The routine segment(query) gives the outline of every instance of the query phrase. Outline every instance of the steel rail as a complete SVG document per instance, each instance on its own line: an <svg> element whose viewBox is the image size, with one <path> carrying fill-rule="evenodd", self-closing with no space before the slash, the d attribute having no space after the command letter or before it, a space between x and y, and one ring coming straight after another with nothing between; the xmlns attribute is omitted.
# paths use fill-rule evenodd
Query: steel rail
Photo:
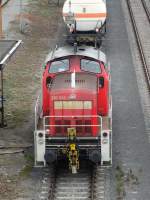
<svg viewBox="0 0 150 200"><path fill-rule="evenodd" d="M48 192L48 198L42 198L51 200L60 199L65 199L63 200L70 199L68 200L75 199L85 199L87 198L84 195L88 196L87 199L88 200L93 200L97 199L97 192L95 188L99 184L96 179L97 179L96 175L97 169L97 167L90 164L89 162L88 169L84 167L81 171L77 172L80 173L74 176L73 174L72 178L74 179L72 183L70 181L71 176L70 173L65 174L65 177L64 175L65 169L61 168L62 166L63 165L54 164L52 168L53 168L52 173L53 171L53 175L51 178L50 184L50 188ZM72 186L74 187L74 191L75 191L74 195L76 195L75 198L73 197L71 192L72 188ZM70 182L70 186L69 184L67 188L66 182ZM62 190L63 195L60 198L60 194ZM70 198L68 198L68 194L70 194ZM50 177L49 176L48 174L46 178ZM101 199L104 199L103 195ZM80 188L81 186L81 190L80 192ZM99 194L99 189L98 192ZM61 171L62 169L62 173Z"/></svg>
<svg viewBox="0 0 150 200"><path fill-rule="evenodd" d="M148 88L149 92L150 90L150 76L149 72L148 67L144 53L143 46L142 48L142 43L140 38L138 30L134 16L133 11L131 7L131 3L130 0L125 0L127 1L127 5L129 10L131 20L133 27L133 28L136 38L137 45L140 53L141 61L142 59L143 68L147 84Z"/></svg>
<svg viewBox="0 0 150 200"><path fill-rule="evenodd" d="M141 0L142 4L148 19L148 20L150 24L150 12L146 4L145 0Z"/></svg>
<svg viewBox="0 0 150 200"><path fill-rule="evenodd" d="M95 176L94 172L94 168L93 170L94 166L91 170L91 200L94 200L94 188L95 190L94 185L95 179L94 174Z"/></svg>
<svg viewBox="0 0 150 200"><path fill-rule="evenodd" d="M80 199L85 200L94 200L99 199L104 200L105 198L105 186L104 188L105 180L105 168L101 168L101 166L91 164L90 161L88 164L86 161L80 165L80 169L77 174L73 175L68 171L68 168L66 164L60 163L58 164L57 162L47 168L43 169L45 172L43 175L43 177L41 185L40 199L51 200L76 200Z"/></svg>
<svg viewBox="0 0 150 200"><path fill-rule="evenodd" d="M56 181L57 175L58 166L52 165L53 171L53 179L52 177L53 183L52 181L51 186L49 192L48 199L50 200L54 200L54 193L56 185Z"/></svg>

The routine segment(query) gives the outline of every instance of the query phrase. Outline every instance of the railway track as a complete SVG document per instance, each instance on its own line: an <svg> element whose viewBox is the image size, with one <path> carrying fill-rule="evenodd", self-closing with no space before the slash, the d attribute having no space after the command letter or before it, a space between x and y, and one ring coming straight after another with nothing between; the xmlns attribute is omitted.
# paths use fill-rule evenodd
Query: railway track
<svg viewBox="0 0 150 200"><path fill-rule="evenodd" d="M49 171L49 169L47 169L43 178L43 182L42 189L40 197L40 200L104 200L105 198L105 169L104 167L96 166L93 167L88 164L83 166L77 174L73 174L69 172L67 168L63 166L55 167Z"/></svg>
<svg viewBox="0 0 150 200"><path fill-rule="evenodd" d="M149 54L150 50L150 43L149 39L150 33L150 22L149 11L146 5L145 0L138 1L134 0L126 0L129 11L130 16L133 27L138 48L142 62L142 64L146 80L149 92L150 90L150 58ZM142 18L141 16L142 14Z"/></svg>

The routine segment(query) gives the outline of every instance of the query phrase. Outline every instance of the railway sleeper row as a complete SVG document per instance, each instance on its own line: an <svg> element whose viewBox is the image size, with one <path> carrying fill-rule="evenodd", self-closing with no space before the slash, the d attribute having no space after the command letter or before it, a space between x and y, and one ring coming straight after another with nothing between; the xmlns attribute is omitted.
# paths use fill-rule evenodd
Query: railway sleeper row
<svg viewBox="0 0 150 200"><path fill-rule="evenodd" d="M87 164L87 165L81 168L78 174L72 174L72 173L68 171L67 167L54 165L50 167L45 168L44 171L41 188L41 192L39 198L41 200L103 200L105 197L105 172L106 168L104 167L99 166L95 166Z"/></svg>

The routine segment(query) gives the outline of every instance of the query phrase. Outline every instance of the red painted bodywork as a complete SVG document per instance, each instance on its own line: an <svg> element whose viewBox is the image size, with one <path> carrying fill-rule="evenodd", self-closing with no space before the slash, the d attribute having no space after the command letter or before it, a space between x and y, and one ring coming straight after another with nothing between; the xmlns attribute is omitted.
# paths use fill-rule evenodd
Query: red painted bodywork
<svg viewBox="0 0 150 200"><path fill-rule="evenodd" d="M97 60L92 59L93 60L99 62L99 66L101 70L101 73L94 73L82 71L80 67L80 62L82 58L89 60L92 58L80 56L71 56L60 58L58 59L69 59L69 70L64 72L54 73L49 73L49 69L53 60L47 63L43 75L42 87L43 87L42 93L43 97L43 116L62 116L60 117L52 117L49 121L49 125L53 127L50 128L50 136L67 136L67 127L76 127L77 135L80 136L96 136L98 133L98 127L99 121L96 115L104 116L108 116L109 102L109 75L105 69L105 67L103 63ZM75 88L63 88L63 81L69 82L67 78L62 81L61 87L55 87L51 89L47 88L46 79L49 77L56 81L57 80L61 82L61 78L66 77L70 77L74 71L79 77L85 78L89 76L88 80L84 80L79 80L79 85L83 83L80 81L83 81L85 85L87 84L93 84L89 81L90 77L94 84L91 88L79 88L81 87ZM92 102L92 108L78 108L74 109L66 108L54 108L54 101L88 101ZM104 77L104 87L101 88L99 85L99 77ZM82 118L77 116L82 115ZM85 123L89 126L84 126ZM91 124L97 126L90 126ZM96 89L90 89L94 87ZM63 116L69 116L64 118ZM67 125L64 128L63 125Z"/></svg>

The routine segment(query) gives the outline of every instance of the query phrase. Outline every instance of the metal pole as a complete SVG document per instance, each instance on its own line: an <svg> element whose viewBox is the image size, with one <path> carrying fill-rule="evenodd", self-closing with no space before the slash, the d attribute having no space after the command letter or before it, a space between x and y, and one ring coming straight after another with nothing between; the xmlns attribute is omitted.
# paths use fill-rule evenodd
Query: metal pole
<svg viewBox="0 0 150 200"><path fill-rule="evenodd" d="M2 31L2 0L0 0L0 40L3 36Z"/></svg>
<svg viewBox="0 0 150 200"><path fill-rule="evenodd" d="M0 107L1 115L1 120L0 127L2 128L6 126L6 124L4 118L4 98L3 83L3 65L0 65L1 77L1 109Z"/></svg>
<svg viewBox="0 0 150 200"><path fill-rule="evenodd" d="M22 13L22 0L20 0L20 32L23 33L24 32L23 27Z"/></svg>
<svg viewBox="0 0 150 200"><path fill-rule="evenodd" d="M1 69L1 112L2 118L1 116L2 120L2 123L1 124L3 128L4 120L4 108L3 95L3 69ZM3 68L3 67L2 66L2 68Z"/></svg>
<svg viewBox="0 0 150 200"><path fill-rule="evenodd" d="M0 120L0 126L1 128L2 120L2 106L1 99L2 101L1 97L2 99L1 95L2 97L2 92L1 79L0 80L0 115L1 113ZM1 72L1 64L0 66L0 74ZM0 75L0 77L1 77L1 76Z"/></svg>

